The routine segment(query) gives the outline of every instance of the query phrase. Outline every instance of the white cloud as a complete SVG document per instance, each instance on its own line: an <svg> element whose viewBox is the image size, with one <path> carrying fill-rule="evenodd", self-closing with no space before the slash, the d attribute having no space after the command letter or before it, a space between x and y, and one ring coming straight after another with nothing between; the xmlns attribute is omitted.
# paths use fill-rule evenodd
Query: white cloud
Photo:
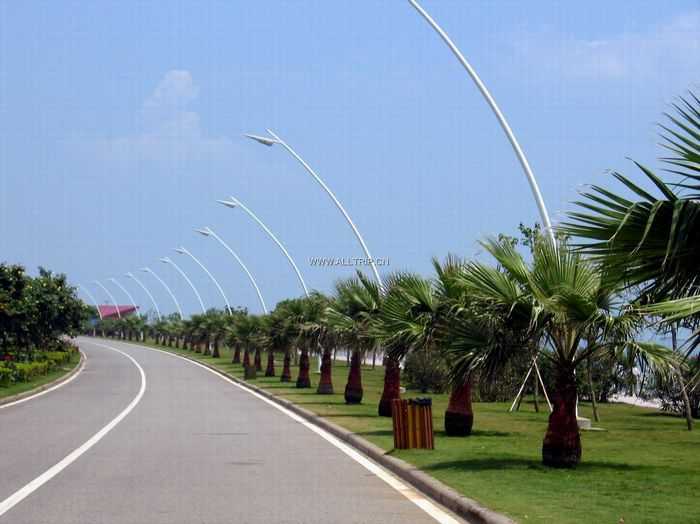
<svg viewBox="0 0 700 524"><path fill-rule="evenodd" d="M171 70L166 73L150 96L144 101L144 108L155 108L173 106L182 106L198 98L199 90L194 84L191 73L186 70Z"/></svg>
<svg viewBox="0 0 700 524"><path fill-rule="evenodd" d="M641 80L653 76L673 74L677 72L696 72L700 64L700 11L690 11L643 31L629 32L593 40L579 39L552 32L542 32L518 35L512 40L519 61L528 67L533 74L551 74L582 79L618 79L636 77Z"/></svg>
<svg viewBox="0 0 700 524"><path fill-rule="evenodd" d="M166 167L180 165L185 161L202 158L227 157L231 155L233 144L230 138L224 136L214 137L207 135L202 127L200 115L189 107L199 97L199 88L195 84L190 72L186 70L171 70L166 72L153 91L144 101L140 109L141 122L137 131L129 135L105 138L71 141L72 148L80 155L91 154L96 155L102 162L121 165L144 161L162 164ZM140 110L135 107L136 114Z"/></svg>

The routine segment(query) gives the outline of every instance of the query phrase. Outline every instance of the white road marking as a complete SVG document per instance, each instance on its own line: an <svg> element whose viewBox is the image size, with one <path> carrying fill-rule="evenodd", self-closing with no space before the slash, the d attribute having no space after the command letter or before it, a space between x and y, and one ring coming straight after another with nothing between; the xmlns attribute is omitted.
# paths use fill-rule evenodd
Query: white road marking
<svg viewBox="0 0 700 524"><path fill-rule="evenodd" d="M62 471L86 452L98 442L133 410L143 397L146 389L146 376L144 370L140 365L133 357L122 351L113 347L93 342L89 343L115 351L130 359L139 371L141 378L141 386L138 393L128 406L106 425L83 444L57 463L4 500L0 504L0 517L32 493L38 489Z"/></svg>
<svg viewBox="0 0 700 524"><path fill-rule="evenodd" d="M36 394L8 403L0 405L0 409L2 409L17 405L28 401L44 395L57 389L71 382L78 377L85 367L87 359L83 352L81 351L83 355L83 360L78 371L66 380L49 388L36 393Z"/></svg>
<svg viewBox="0 0 700 524"><path fill-rule="evenodd" d="M327 431L309 422L302 417L251 389L238 383L198 362L186 358L174 353L151 347L135 344L131 344L137 347L160 352L166 355L178 358L197 366L217 376L223 380L247 392L273 407L314 432L357 462L404 496L441 524L460 524L457 520L415 489L406 484L388 471Z"/></svg>

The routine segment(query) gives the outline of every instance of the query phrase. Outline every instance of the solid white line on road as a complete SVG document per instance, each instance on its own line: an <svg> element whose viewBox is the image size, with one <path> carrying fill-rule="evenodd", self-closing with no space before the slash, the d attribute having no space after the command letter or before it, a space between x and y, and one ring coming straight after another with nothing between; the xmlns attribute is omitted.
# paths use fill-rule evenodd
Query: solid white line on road
<svg viewBox="0 0 700 524"><path fill-rule="evenodd" d="M247 387L234 381L202 364L179 355L155 348L133 344L138 347L159 352L174 357L179 358L210 372L229 383L247 392L280 411L317 434L350 457L404 496L441 524L460 524L457 520L422 494L402 481L382 467L325 430L309 422L302 417Z"/></svg>
<svg viewBox="0 0 700 524"><path fill-rule="evenodd" d="M91 448L98 442L133 410L140 401L144 394L146 389L146 376L144 370L140 365L133 357L122 351L113 347L93 342L92 344L115 351L130 359L137 368L141 377L141 385L138 393L128 406L106 425L83 444L46 471L31 481L0 503L0 517L24 499L58 474Z"/></svg>
<svg viewBox="0 0 700 524"><path fill-rule="evenodd" d="M77 372L75 373L69 378L49 388L36 393L36 394L11 402L1 405L0 404L0 409L4 409L13 406L23 403L41 396L53 391L73 381L82 372L85 367L87 359L83 352L81 351L83 355L83 359Z"/></svg>

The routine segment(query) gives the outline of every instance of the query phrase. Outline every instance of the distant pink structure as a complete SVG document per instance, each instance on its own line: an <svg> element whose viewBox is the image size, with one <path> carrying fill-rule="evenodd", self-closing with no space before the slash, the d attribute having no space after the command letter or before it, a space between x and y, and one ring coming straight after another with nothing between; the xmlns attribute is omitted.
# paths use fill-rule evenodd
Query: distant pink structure
<svg viewBox="0 0 700 524"><path fill-rule="evenodd" d="M117 310L121 316L124 317L137 311L137 309L130 305L120 305L116 307L112 305L100 305L98 306L102 319L113 318L118 318L119 316Z"/></svg>

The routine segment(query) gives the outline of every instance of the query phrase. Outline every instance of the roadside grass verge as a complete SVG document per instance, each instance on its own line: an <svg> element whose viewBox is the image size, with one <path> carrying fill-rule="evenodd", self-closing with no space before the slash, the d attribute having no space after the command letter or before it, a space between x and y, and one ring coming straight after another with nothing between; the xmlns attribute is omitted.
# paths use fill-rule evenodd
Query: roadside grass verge
<svg viewBox="0 0 700 524"><path fill-rule="evenodd" d="M36 377L30 381L13 383L8 386L0 387L0 399L6 398L12 396L26 392L49 383L60 378L73 370L80 363L80 353L76 351L71 353L70 359L68 363L59 366L55 369L47 374Z"/></svg>
<svg viewBox="0 0 700 524"><path fill-rule="evenodd" d="M536 414L531 403L524 401L518 413L507 413L508 403L474 403L474 433L467 438L447 437L443 430L443 415L448 399L444 394L423 395L409 390L405 396L430 396L433 400L434 427L436 432L435 450L394 450L390 418L377 417L377 404L382 390L383 368L363 367L364 400L361 405L347 406L342 397L348 370L345 361L335 361L333 372L334 395L317 395L315 388L319 375L312 372L312 389L296 389L293 383L280 383L281 361L276 366L277 377L261 377L250 382L328 419L371 441L393 455L415 465L454 489L494 510L507 514L519 522L548 523L619 523L700 522L700 505L696 499L700 489L700 431L687 432L683 419L648 409L619 404L600 405L601 422L595 425L605 430L582 432L583 456L580 466L574 470L555 470L541 466L540 450L548 415L545 403ZM230 364L231 353L223 348L220 360L189 351L157 346L161 349L188 356L214 366L239 378L243 377L242 366ZM582 402L580 409L581 416L592 417L590 406Z"/></svg>

